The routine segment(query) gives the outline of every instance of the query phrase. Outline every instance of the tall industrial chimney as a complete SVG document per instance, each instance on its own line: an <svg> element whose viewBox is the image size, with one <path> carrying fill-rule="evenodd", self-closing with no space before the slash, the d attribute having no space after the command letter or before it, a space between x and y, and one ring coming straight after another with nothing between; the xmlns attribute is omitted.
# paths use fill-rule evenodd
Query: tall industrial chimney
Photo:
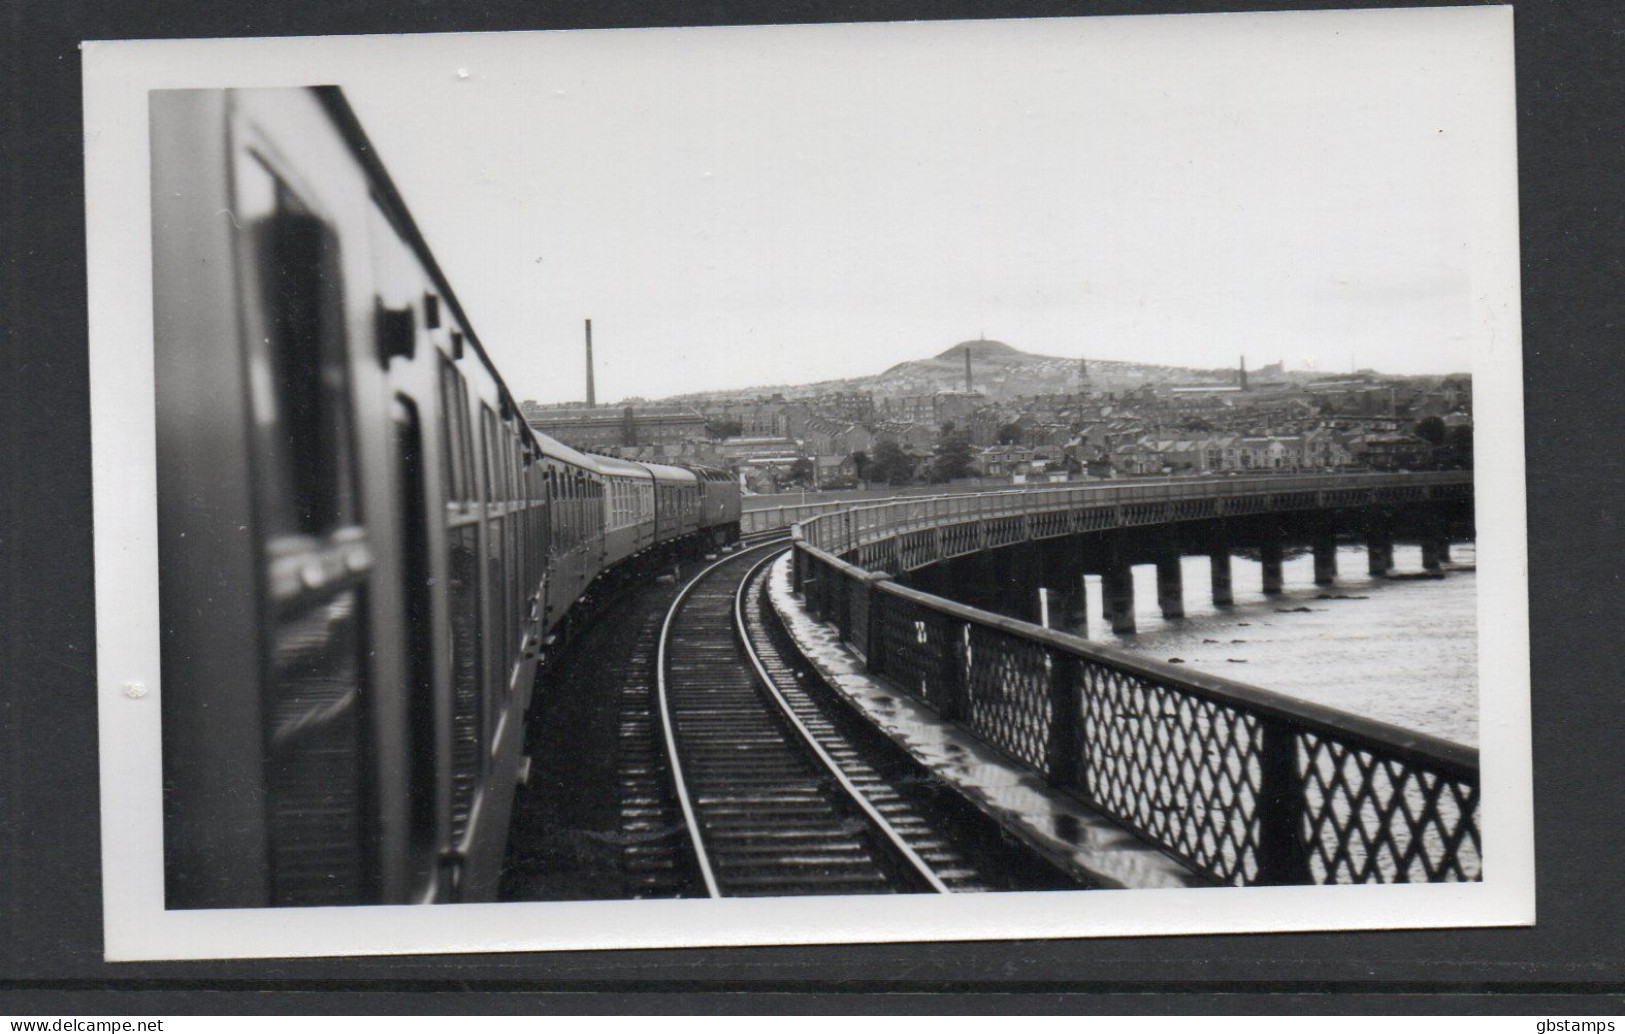
<svg viewBox="0 0 1625 1034"><path fill-rule="evenodd" d="M589 317L585 322L586 378L586 402L589 407L596 406L595 391L592 333L592 322Z"/></svg>
<svg viewBox="0 0 1625 1034"><path fill-rule="evenodd" d="M972 385L971 350L970 344L966 343L964 352L965 362L965 389L968 393L973 390Z"/></svg>
<svg viewBox="0 0 1625 1034"><path fill-rule="evenodd" d="M1248 382L1246 365L1244 356L1240 358L1239 383L1240 390L1244 391L1248 390Z"/></svg>

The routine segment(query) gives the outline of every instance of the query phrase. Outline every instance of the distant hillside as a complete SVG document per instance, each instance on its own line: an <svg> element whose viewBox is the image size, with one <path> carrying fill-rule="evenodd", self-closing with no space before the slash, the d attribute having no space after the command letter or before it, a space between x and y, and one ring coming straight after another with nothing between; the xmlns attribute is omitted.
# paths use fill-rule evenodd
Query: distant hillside
<svg viewBox="0 0 1625 1034"><path fill-rule="evenodd" d="M1045 356L1024 352L1004 342L980 339L962 342L928 358L902 362L876 375L794 385L767 385L721 392L694 393L673 398L673 402L705 398L750 398L773 393L795 396L848 391L871 391L877 398L925 394L965 388L965 353L970 352L972 386L997 400L1023 395L1052 394L1078 391L1083 367L1078 357ZM1086 359L1092 390L1099 392L1122 392L1149 383L1235 383L1236 371L1174 367L1121 361Z"/></svg>

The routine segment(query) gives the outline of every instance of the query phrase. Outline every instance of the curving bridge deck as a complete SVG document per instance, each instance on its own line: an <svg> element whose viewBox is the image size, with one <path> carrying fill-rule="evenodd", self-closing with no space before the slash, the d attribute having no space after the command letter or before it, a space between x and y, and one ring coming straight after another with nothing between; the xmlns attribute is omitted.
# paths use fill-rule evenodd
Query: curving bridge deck
<svg viewBox="0 0 1625 1034"><path fill-rule="evenodd" d="M1471 534L1471 472L1242 477L1099 485L901 500L844 509L802 520L795 528L794 586L814 616L829 623L873 675L994 747L1018 767L1040 776L1215 882L1237 885L1477 880L1481 873L1478 758L1471 748L1237 682L1152 661L1030 623L988 613L898 584L893 577L958 557L1026 545L1030 550L1061 542L1104 577L1108 615L1115 628L1132 630L1132 563L1156 562L1164 613L1180 613L1179 556L1196 550L1212 557L1215 602L1228 602L1230 552L1255 547L1264 565L1266 591L1279 590L1281 553L1291 542L1306 542L1315 552L1317 581L1334 579L1337 537L1361 535L1375 574L1390 570L1395 536L1421 540L1425 566L1438 568L1452 534Z"/></svg>

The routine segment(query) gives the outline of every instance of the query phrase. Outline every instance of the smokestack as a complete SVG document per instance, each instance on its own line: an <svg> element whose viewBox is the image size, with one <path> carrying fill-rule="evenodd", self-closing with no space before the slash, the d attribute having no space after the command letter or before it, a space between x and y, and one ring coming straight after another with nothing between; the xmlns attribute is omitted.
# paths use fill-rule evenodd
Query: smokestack
<svg viewBox="0 0 1625 1034"><path fill-rule="evenodd" d="M585 322L586 381L586 402L589 407L596 406L595 391L592 334L592 322L589 317Z"/></svg>
<svg viewBox="0 0 1625 1034"><path fill-rule="evenodd" d="M970 344L966 343L964 354L965 360L965 390L969 393L972 389L971 350Z"/></svg>
<svg viewBox="0 0 1625 1034"><path fill-rule="evenodd" d="M1239 382L1240 390L1244 391L1248 390L1247 370L1244 355L1240 359Z"/></svg>

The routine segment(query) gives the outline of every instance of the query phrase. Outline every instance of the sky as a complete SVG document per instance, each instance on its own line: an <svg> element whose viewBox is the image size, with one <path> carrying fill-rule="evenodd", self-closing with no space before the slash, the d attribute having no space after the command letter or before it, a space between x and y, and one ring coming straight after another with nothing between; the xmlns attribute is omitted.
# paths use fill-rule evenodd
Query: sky
<svg viewBox="0 0 1625 1034"><path fill-rule="evenodd" d="M1495 8L367 37L326 80L342 84L495 362L518 397L557 402L584 397L582 319L593 318L599 401L870 374L984 335L1033 353L1211 367L1284 361L1289 368L1414 373L1467 371L1481 346L1484 249L1504 241L1511 140L1509 18Z"/></svg>

